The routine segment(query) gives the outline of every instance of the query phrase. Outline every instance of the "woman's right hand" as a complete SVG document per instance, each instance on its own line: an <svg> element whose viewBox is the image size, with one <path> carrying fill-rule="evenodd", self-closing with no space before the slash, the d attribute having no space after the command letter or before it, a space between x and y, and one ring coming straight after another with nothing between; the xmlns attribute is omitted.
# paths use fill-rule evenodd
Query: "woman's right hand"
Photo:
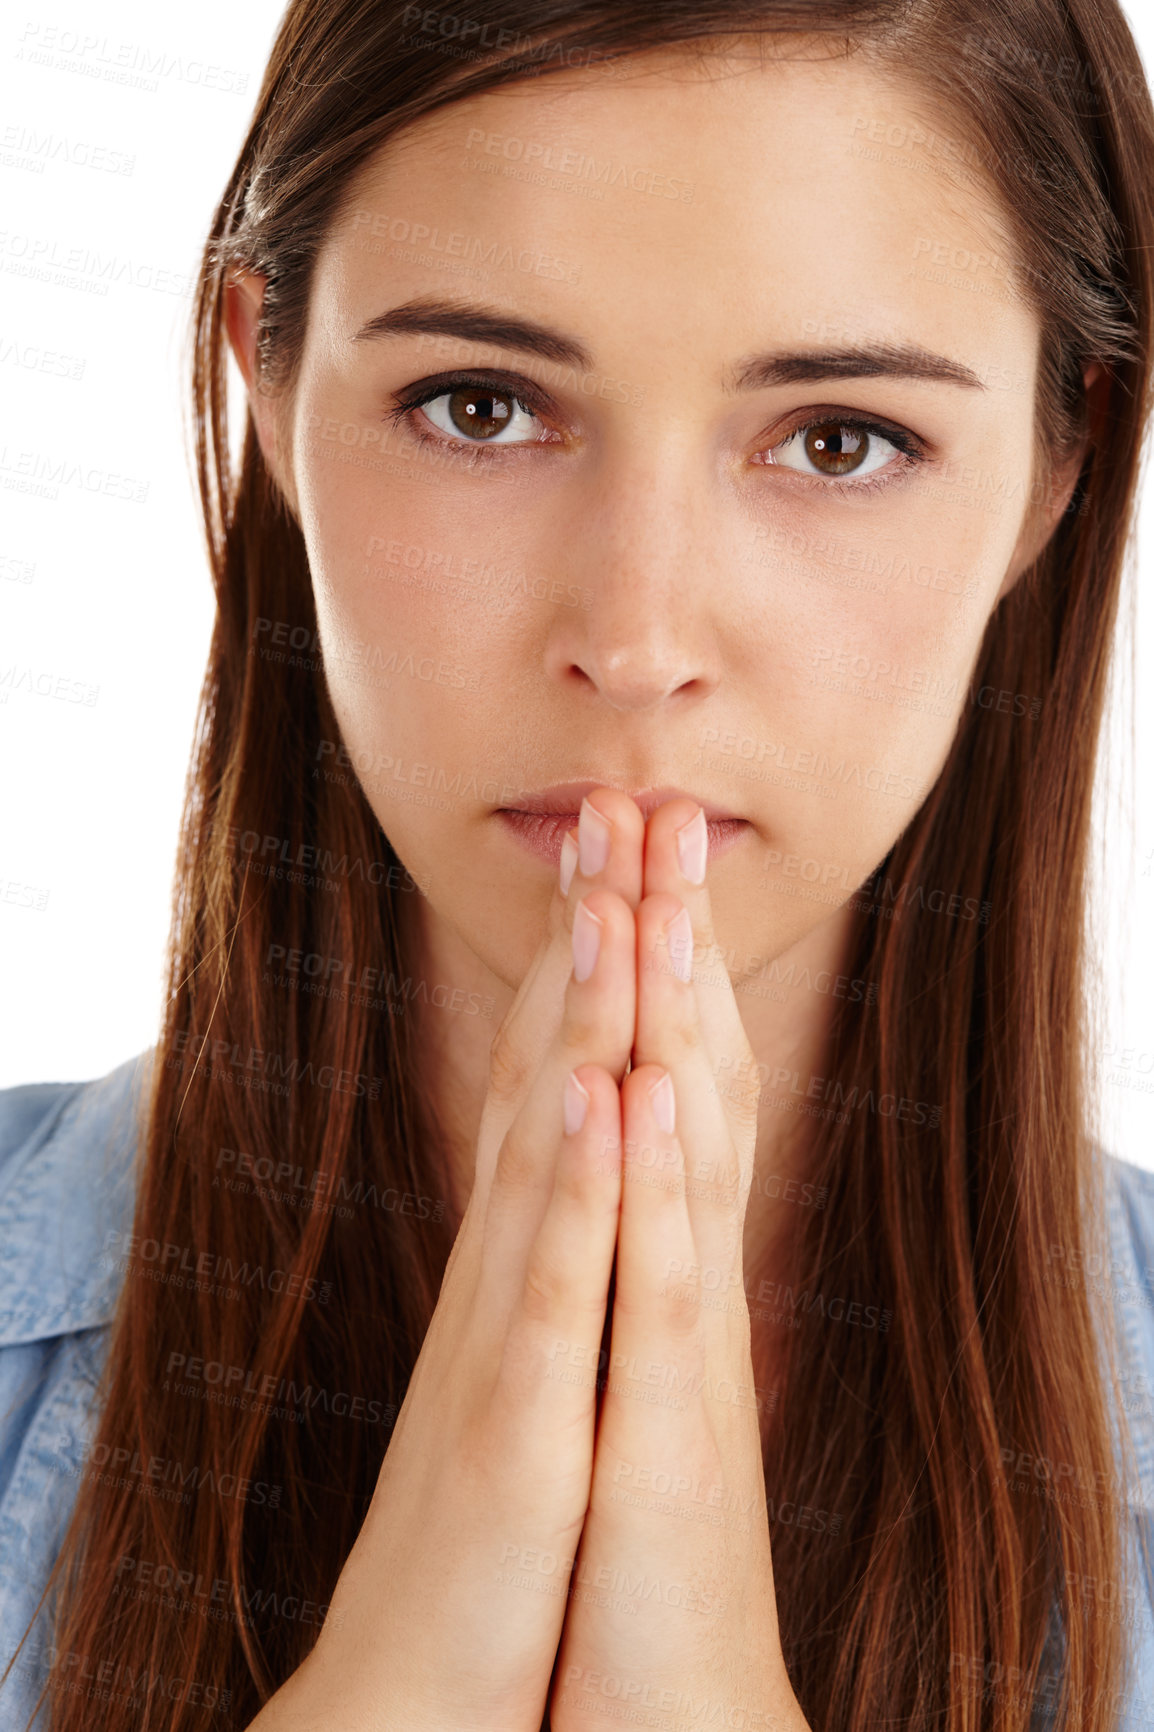
<svg viewBox="0 0 1154 1732"><path fill-rule="evenodd" d="M618 1226L621 1160L620 1082L633 1044L636 1000L635 909L640 898L645 821L632 799L613 789L597 789L593 797L608 823L608 856L598 865L598 812L585 802L580 823L581 857L565 898L555 883L546 935L493 1044L472 1192L365 1520L331 1597L331 1611L312 1653L251 1723L251 1732L393 1732L539 1732L567 1606L566 1590L589 1502L596 1409L596 1377ZM563 1103L582 1099L566 1080L576 1070L589 1096L581 1129L566 1135ZM596 960L586 980L575 978L574 957L592 951L599 932Z"/></svg>

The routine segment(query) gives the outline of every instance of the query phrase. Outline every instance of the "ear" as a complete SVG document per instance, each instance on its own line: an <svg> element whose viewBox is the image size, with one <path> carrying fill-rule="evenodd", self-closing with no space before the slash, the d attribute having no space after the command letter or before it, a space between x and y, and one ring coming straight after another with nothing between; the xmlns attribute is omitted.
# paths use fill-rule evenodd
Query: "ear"
<svg viewBox="0 0 1154 1732"><path fill-rule="evenodd" d="M1083 383L1086 394L1088 428L1086 436L1054 474L1045 500L1032 502L1026 512L1018 540L997 597L999 603L1010 591L1043 551L1068 506L1090 445L1097 443L1104 424L1112 377L1100 362L1094 360L1084 370Z"/></svg>
<svg viewBox="0 0 1154 1732"><path fill-rule="evenodd" d="M295 497L291 487L291 478L283 466L275 399L260 388L257 369L257 336L267 277L256 273L234 272L226 280L224 291L224 321L230 348L246 385L249 405L261 451L270 474L296 514Z"/></svg>

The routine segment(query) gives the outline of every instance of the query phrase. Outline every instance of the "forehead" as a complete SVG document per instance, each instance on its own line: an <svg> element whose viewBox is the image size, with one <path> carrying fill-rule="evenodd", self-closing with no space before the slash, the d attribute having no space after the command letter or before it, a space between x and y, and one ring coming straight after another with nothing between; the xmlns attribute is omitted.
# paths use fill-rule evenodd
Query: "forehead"
<svg viewBox="0 0 1154 1732"><path fill-rule="evenodd" d="M762 59L716 56L704 66L685 54L640 55L617 65L527 79L448 104L403 130L361 168L317 262L313 300L332 337L346 337L383 306L382 290L481 299L546 320L557 317L589 339L611 327L617 342L654 351L693 342L711 359L740 354L745 338L760 340L771 315L774 335L817 342L891 336L924 341L966 360L980 332L980 354L995 362L1036 338L1036 316L1013 282L1014 248L1007 219L956 120L934 112L914 82L859 55L835 58L787 49Z"/></svg>

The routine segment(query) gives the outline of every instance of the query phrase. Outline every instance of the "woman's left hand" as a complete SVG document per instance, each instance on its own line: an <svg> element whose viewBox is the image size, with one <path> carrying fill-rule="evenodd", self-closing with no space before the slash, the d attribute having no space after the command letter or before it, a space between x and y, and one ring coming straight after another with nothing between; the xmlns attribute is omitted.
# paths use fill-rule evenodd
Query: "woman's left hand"
<svg viewBox="0 0 1154 1732"><path fill-rule="evenodd" d="M714 959L710 904L705 884L706 828L695 802L680 797L655 811L646 825L643 894L637 910L638 990L633 1066L620 1085L624 1149L608 1376L598 1427L590 1502L573 1573L550 1703L551 1732L584 1732L611 1719L639 1725L734 1728L741 1732L809 1732L788 1679L779 1639L759 1419L764 1392L755 1390L742 1255L745 1210L752 1179L757 1123L756 1072L725 964ZM689 850L678 852L678 826Z"/></svg>

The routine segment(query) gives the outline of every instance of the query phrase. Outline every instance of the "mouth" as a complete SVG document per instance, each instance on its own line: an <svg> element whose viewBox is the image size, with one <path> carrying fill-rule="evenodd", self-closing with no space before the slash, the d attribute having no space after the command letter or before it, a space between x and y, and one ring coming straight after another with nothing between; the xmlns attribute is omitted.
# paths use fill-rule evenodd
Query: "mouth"
<svg viewBox="0 0 1154 1732"><path fill-rule="evenodd" d="M577 827L581 803L586 794L599 786L611 786L607 780L557 785L523 797L517 807L500 808L495 814L511 837L533 854L558 867L563 841L568 831ZM677 797L691 798L702 807L706 820L708 836L708 856L710 863L731 849L750 828L748 821L687 790L674 787L638 792L627 790L646 819L660 806Z"/></svg>

